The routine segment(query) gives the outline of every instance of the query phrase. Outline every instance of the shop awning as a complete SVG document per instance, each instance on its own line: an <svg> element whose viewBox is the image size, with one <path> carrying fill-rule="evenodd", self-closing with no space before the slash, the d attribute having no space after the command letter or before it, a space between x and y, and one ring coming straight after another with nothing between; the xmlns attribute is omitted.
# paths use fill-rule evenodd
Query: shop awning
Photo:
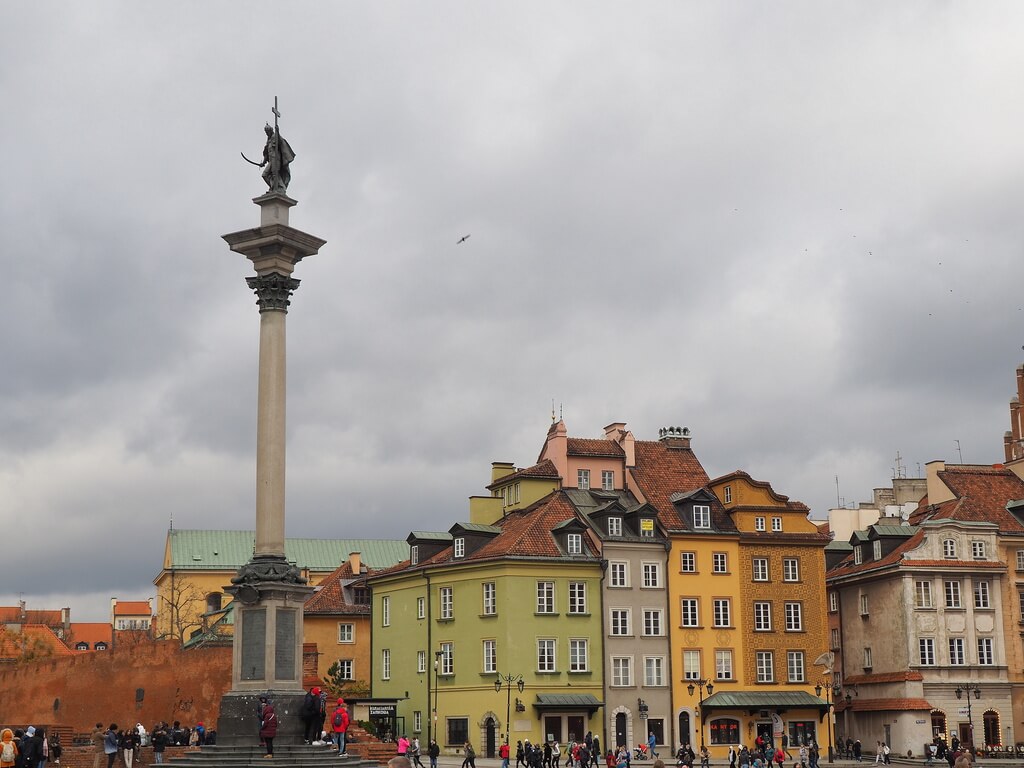
<svg viewBox="0 0 1024 768"><path fill-rule="evenodd" d="M588 715L593 715L596 710L603 707L604 703L590 694L537 694L536 699L533 704L534 708L541 711L556 711L587 710Z"/></svg>
<svg viewBox="0 0 1024 768"><path fill-rule="evenodd" d="M762 709L778 713L793 709L810 709L818 711L822 718L828 710L828 705L823 699L802 691L719 691L704 699L703 704L704 709L718 709L747 710L751 715Z"/></svg>

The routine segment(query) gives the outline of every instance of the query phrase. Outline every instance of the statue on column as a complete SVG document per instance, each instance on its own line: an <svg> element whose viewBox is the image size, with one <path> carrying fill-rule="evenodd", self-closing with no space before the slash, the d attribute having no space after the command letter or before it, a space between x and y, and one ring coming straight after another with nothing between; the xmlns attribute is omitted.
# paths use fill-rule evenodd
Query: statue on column
<svg viewBox="0 0 1024 768"><path fill-rule="evenodd" d="M295 159L295 154L287 141L281 136L278 125L278 120L280 113L277 108L277 97L272 111L275 116L275 123L272 127L268 122L264 128L267 138L264 148L262 162L257 163L249 159L242 152L242 157L250 163L264 169L261 175L268 186L268 193L285 193L290 182L290 163Z"/></svg>

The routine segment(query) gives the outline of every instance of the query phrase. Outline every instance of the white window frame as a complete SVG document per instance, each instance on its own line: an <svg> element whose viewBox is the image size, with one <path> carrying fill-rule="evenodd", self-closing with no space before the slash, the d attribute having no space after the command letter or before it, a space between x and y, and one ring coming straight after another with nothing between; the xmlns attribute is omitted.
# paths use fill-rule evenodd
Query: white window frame
<svg viewBox="0 0 1024 768"><path fill-rule="evenodd" d="M952 637L948 639L949 663L952 666L964 666L967 662L965 647L965 641L963 637Z"/></svg>
<svg viewBox="0 0 1024 768"><path fill-rule="evenodd" d="M872 542L873 558L875 561L882 559L882 543L880 539L876 539Z"/></svg>
<svg viewBox="0 0 1024 768"><path fill-rule="evenodd" d="M566 550L568 555L579 555L583 553L582 534L571 532L567 534L567 543Z"/></svg>
<svg viewBox="0 0 1024 768"><path fill-rule="evenodd" d="M537 638L537 673L552 673L557 672L557 644L555 638Z"/></svg>
<svg viewBox="0 0 1024 768"><path fill-rule="evenodd" d="M692 509L693 519L693 525L694 529L711 529L711 524L710 505L694 505Z"/></svg>
<svg viewBox="0 0 1024 768"><path fill-rule="evenodd" d="M801 683L805 682L805 659L803 651L787 651L787 678L789 683Z"/></svg>
<svg viewBox="0 0 1024 768"><path fill-rule="evenodd" d="M553 581L538 581L536 595L536 613L548 615L555 613L555 593Z"/></svg>
<svg viewBox="0 0 1024 768"><path fill-rule="evenodd" d="M612 656L610 660L611 664L611 687L631 687L633 678L632 670L633 664L633 657L629 656Z"/></svg>
<svg viewBox="0 0 1024 768"><path fill-rule="evenodd" d="M1016 550L1016 571L1024 571L1024 549Z"/></svg>
<svg viewBox="0 0 1024 768"><path fill-rule="evenodd" d="M699 610L699 598L687 597L689 598L680 598L680 607L681 611L680 626L691 628L695 628L700 626Z"/></svg>
<svg viewBox="0 0 1024 768"><path fill-rule="evenodd" d="M338 669L339 679L344 680L355 680L354 664L354 660L350 659L338 659Z"/></svg>
<svg viewBox="0 0 1024 768"><path fill-rule="evenodd" d="M680 573L696 573L696 552L692 551L682 551L680 554Z"/></svg>
<svg viewBox="0 0 1024 768"><path fill-rule="evenodd" d="M982 540L972 540L971 544L972 550L972 558L975 560L987 560L986 547L986 542Z"/></svg>
<svg viewBox="0 0 1024 768"><path fill-rule="evenodd" d="M753 605L754 629L755 632L767 632L772 631L772 607L770 601L755 601Z"/></svg>
<svg viewBox="0 0 1024 768"><path fill-rule="evenodd" d="M724 681L733 679L733 651L730 649L717 649L715 652L716 680Z"/></svg>
<svg viewBox="0 0 1024 768"><path fill-rule="evenodd" d="M716 628L728 628L732 626L731 621L731 600L728 598L713 598L713 626Z"/></svg>
<svg viewBox="0 0 1024 768"><path fill-rule="evenodd" d="M660 563L656 562L641 562L642 582L643 588L650 589L661 589Z"/></svg>
<svg viewBox="0 0 1024 768"><path fill-rule="evenodd" d="M460 559L465 557L465 538L460 536L454 539L453 548L453 555L455 559Z"/></svg>
<svg viewBox="0 0 1024 768"><path fill-rule="evenodd" d="M754 519L755 531L760 532L766 531L766 518L763 516L756 516Z"/></svg>
<svg viewBox="0 0 1024 768"><path fill-rule="evenodd" d="M727 504L732 503L732 491L731 486L726 485L723 489L723 502Z"/></svg>
<svg viewBox="0 0 1024 768"><path fill-rule="evenodd" d="M484 582L482 585L482 612L484 616L492 616L497 615L496 598L496 582Z"/></svg>
<svg viewBox="0 0 1024 768"><path fill-rule="evenodd" d="M974 605L975 609L989 609L992 607L991 596L991 585L986 579L979 581L975 581L973 585L974 601Z"/></svg>
<svg viewBox="0 0 1024 768"><path fill-rule="evenodd" d="M865 593L861 593L859 596L859 607L861 616L870 616L869 605L869 596Z"/></svg>
<svg viewBox="0 0 1024 768"><path fill-rule="evenodd" d="M990 637L982 637L977 639L978 664L984 666L994 665L994 639Z"/></svg>
<svg viewBox="0 0 1024 768"><path fill-rule="evenodd" d="M834 613L839 611L839 604L838 593L834 590L829 592L829 611Z"/></svg>
<svg viewBox="0 0 1024 768"><path fill-rule="evenodd" d="M610 575L609 586L612 588L629 588L629 572L628 563L623 561L610 561L609 565Z"/></svg>
<svg viewBox="0 0 1024 768"><path fill-rule="evenodd" d="M769 560L767 557L752 557L752 580L755 582L768 582L770 577Z"/></svg>
<svg viewBox="0 0 1024 768"><path fill-rule="evenodd" d="M697 680L701 679L702 664L701 655L701 651L697 649L683 649L682 654L683 680Z"/></svg>
<svg viewBox="0 0 1024 768"><path fill-rule="evenodd" d="M724 552L714 552L712 555L712 573L720 574L724 574L728 573L728 555Z"/></svg>
<svg viewBox="0 0 1024 768"><path fill-rule="evenodd" d="M935 657L934 638L929 637L927 638L923 637L919 639L919 664L922 666L935 666Z"/></svg>
<svg viewBox="0 0 1024 768"><path fill-rule="evenodd" d="M577 469L577 488L581 490L590 490L590 469Z"/></svg>
<svg viewBox="0 0 1024 768"><path fill-rule="evenodd" d="M853 555L854 553L854 564L859 565L863 563L863 551L861 545L855 545Z"/></svg>
<svg viewBox="0 0 1024 768"><path fill-rule="evenodd" d="M761 683L772 683L775 681L774 670L774 657L772 651L755 651L756 682Z"/></svg>
<svg viewBox="0 0 1024 768"><path fill-rule="evenodd" d="M665 659L661 656L646 656L644 659L644 687L664 687L665 683Z"/></svg>
<svg viewBox="0 0 1024 768"><path fill-rule="evenodd" d="M658 637L664 635L664 615L662 609L645 609L643 611L643 636L648 637Z"/></svg>
<svg viewBox="0 0 1024 768"><path fill-rule="evenodd" d="M417 565L419 562L419 545L410 545L410 565Z"/></svg>
<svg viewBox="0 0 1024 768"><path fill-rule="evenodd" d="M569 643L569 672L583 673L589 671L589 647L587 638L570 638Z"/></svg>
<svg viewBox="0 0 1024 768"><path fill-rule="evenodd" d="M390 680L391 674L391 650L386 648L382 649L381 662L381 680Z"/></svg>
<svg viewBox="0 0 1024 768"><path fill-rule="evenodd" d="M417 673L426 673L426 651L420 649L417 653Z"/></svg>
<svg viewBox="0 0 1024 768"><path fill-rule="evenodd" d="M866 669L873 669L873 655L871 647L863 647L863 667Z"/></svg>
<svg viewBox="0 0 1024 768"><path fill-rule="evenodd" d="M482 674L492 674L497 672L496 647L496 640L492 639L484 639L482 642Z"/></svg>
<svg viewBox="0 0 1024 768"><path fill-rule="evenodd" d="M390 626L390 596L382 596L381 601L381 618L382 626L386 627Z"/></svg>
<svg viewBox="0 0 1024 768"><path fill-rule="evenodd" d="M425 606L426 602L424 597L417 597L417 619L424 619L426 615L426 610Z"/></svg>
<svg viewBox="0 0 1024 768"><path fill-rule="evenodd" d="M609 635L616 637L627 637L632 635L631 620L631 608L611 608L609 614Z"/></svg>
<svg viewBox="0 0 1024 768"><path fill-rule="evenodd" d="M957 559L957 544L955 539L947 538L942 541L942 551L944 559Z"/></svg>
<svg viewBox="0 0 1024 768"><path fill-rule="evenodd" d="M439 588L439 615L441 620L449 620L453 619L454 610L453 599L453 588L450 586L443 586Z"/></svg>
<svg viewBox="0 0 1024 768"><path fill-rule="evenodd" d="M441 676L450 676L454 675L454 646L452 642L444 642L440 644L441 656L441 662L438 674Z"/></svg>
<svg viewBox="0 0 1024 768"><path fill-rule="evenodd" d="M932 589L932 583L927 580L915 580L915 608L922 609L934 609L934 604Z"/></svg>
<svg viewBox="0 0 1024 768"><path fill-rule="evenodd" d="M416 710L413 714L414 723L413 728L414 732L418 733L422 731L422 711Z"/></svg>
<svg viewBox="0 0 1024 768"><path fill-rule="evenodd" d="M782 562L783 568L783 582L796 583L800 581L800 563L799 558L783 558Z"/></svg>
<svg viewBox="0 0 1024 768"><path fill-rule="evenodd" d="M608 534L609 536L618 537L622 537L622 526L623 522L621 517L615 516L610 516L607 520Z"/></svg>
<svg viewBox="0 0 1024 768"><path fill-rule="evenodd" d="M615 478L613 470L602 470L601 477L602 490L609 491L614 490Z"/></svg>
<svg viewBox="0 0 1024 768"><path fill-rule="evenodd" d="M783 521L782 517L776 516L771 517L771 524L772 532L783 532Z"/></svg>
<svg viewBox="0 0 1024 768"><path fill-rule="evenodd" d="M946 580L944 583L944 604L947 609L959 609L963 607L961 584L959 580Z"/></svg>
<svg viewBox="0 0 1024 768"><path fill-rule="evenodd" d="M570 581L568 585L568 613L575 615L582 615L587 613L587 599L586 582L580 581Z"/></svg>
<svg viewBox="0 0 1024 768"><path fill-rule="evenodd" d="M784 607L786 632L798 632L803 631L802 614L802 603L794 601L787 601Z"/></svg>
<svg viewBox="0 0 1024 768"><path fill-rule="evenodd" d="M338 644L350 644L354 643L355 625L351 623L343 622L338 624Z"/></svg>

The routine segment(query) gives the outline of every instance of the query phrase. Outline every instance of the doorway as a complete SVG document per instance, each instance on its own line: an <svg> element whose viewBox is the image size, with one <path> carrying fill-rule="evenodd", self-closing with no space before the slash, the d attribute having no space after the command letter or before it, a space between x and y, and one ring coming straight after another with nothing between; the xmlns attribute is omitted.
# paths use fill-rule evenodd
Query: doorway
<svg viewBox="0 0 1024 768"><path fill-rule="evenodd" d="M627 745L627 718L625 713L620 712L615 715L615 746L618 747Z"/></svg>
<svg viewBox="0 0 1024 768"><path fill-rule="evenodd" d="M485 723L485 754L487 758L493 758L497 756L496 733L497 730L494 718L488 717Z"/></svg>
<svg viewBox="0 0 1024 768"><path fill-rule="evenodd" d="M679 713L678 723L679 729L677 735L680 745L687 744L691 744L691 724L689 712L684 712Z"/></svg>

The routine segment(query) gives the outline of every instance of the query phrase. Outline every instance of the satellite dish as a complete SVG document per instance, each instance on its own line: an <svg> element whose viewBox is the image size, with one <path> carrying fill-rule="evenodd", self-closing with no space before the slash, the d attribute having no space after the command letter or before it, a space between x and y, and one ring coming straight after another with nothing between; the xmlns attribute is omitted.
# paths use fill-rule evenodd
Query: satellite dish
<svg viewBox="0 0 1024 768"><path fill-rule="evenodd" d="M826 672L831 673L835 662L835 655L833 651L828 651L815 658L814 665L819 666L823 666L826 668Z"/></svg>

